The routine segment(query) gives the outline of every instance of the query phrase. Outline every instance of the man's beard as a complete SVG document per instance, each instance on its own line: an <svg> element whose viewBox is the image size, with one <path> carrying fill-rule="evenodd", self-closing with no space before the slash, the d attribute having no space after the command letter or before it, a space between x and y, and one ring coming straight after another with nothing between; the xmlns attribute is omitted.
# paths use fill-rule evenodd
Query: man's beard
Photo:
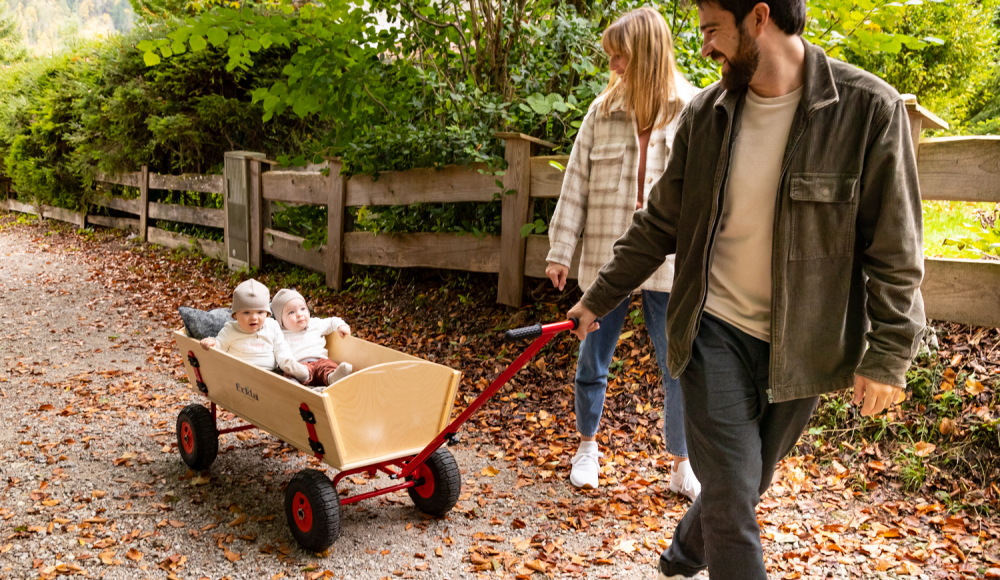
<svg viewBox="0 0 1000 580"><path fill-rule="evenodd" d="M739 41L736 54L732 58L728 58L720 53L713 51L712 56L714 58L719 55L727 59L729 71L722 73L722 86L728 91L738 90L748 86L752 80L760 61L760 53L755 41L751 35L745 31L742 25L738 27Z"/></svg>

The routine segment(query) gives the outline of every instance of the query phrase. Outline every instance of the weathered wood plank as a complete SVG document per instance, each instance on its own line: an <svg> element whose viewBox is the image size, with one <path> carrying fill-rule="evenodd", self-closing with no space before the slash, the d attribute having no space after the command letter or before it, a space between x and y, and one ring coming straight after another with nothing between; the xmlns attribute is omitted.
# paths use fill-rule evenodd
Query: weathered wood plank
<svg viewBox="0 0 1000 580"><path fill-rule="evenodd" d="M525 240L521 235L521 228L526 222L530 213L531 204L530 193L530 141L516 138L507 138L505 142L505 156L508 166L503 177L504 189L513 193L503 195L502 204L501 247L501 260L499 274L497 303L517 307L521 306L524 277Z"/></svg>
<svg viewBox="0 0 1000 580"><path fill-rule="evenodd" d="M560 194L564 176L564 172L551 165L549 161L554 161L565 167L569 161L569 156L539 156L530 158L531 174L530 189L532 198L558 198Z"/></svg>
<svg viewBox="0 0 1000 580"><path fill-rule="evenodd" d="M118 229L134 231L138 232L139 224L139 220L131 218L122 218L98 215L87 215L87 223Z"/></svg>
<svg viewBox="0 0 1000 580"><path fill-rule="evenodd" d="M171 232L154 227L148 227L148 242L170 248L189 247L193 245L199 249L205 255L215 259L221 260L225 260L225 248L223 243L194 237L179 233Z"/></svg>
<svg viewBox="0 0 1000 580"><path fill-rule="evenodd" d="M264 252L280 259L303 267L312 271L323 273L325 265L324 260L325 253L327 249L325 245L318 250L314 249L307 250L302 247L303 238L272 229L264 230L263 248Z"/></svg>
<svg viewBox="0 0 1000 580"><path fill-rule="evenodd" d="M1000 327L1000 261L944 259L928 258L925 262L925 275L921 288L928 318L981 326Z"/></svg>
<svg viewBox="0 0 1000 580"><path fill-rule="evenodd" d="M399 234L393 235L386 234L376 235L370 232L354 232L344 234L344 261L352 264L400 267L423 267L494 273L500 270L500 237L490 236L478 239L470 235L431 233Z"/></svg>
<svg viewBox="0 0 1000 580"><path fill-rule="evenodd" d="M408 205L419 202L431 203L484 202L491 201L500 190L496 183L498 176L480 174L479 169L485 169L485 164L476 164L470 167L460 166L449 166L441 169L421 168L395 172L383 172L376 181L370 176L354 176L347 183L347 206Z"/></svg>
<svg viewBox="0 0 1000 580"><path fill-rule="evenodd" d="M0 207L7 210L21 213L25 213L33 215L37 215L37 212L34 206L19 201L14 199L9 199L5 200L0 200Z"/></svg>
<svg viewBox="0 0 1000 580"><path fill-rule="evenodd" d="M138 233L140 241L144 242L148 241L149 217L149 178L148 166L144 165L141 167L139 186L140 194L138 206L139 208L139 229Z"/></svg>
<svg viewBox="0 0 1000 580"><path fill-rule="evenodd" d="M347 179L339 174L342 164L338 161L331 161L331 175L329 197L327 204L328 212L327 239L325 259L326 285L338 291L342 289L344 276L343 257L346 210L347 186Z"/></svg>
<svg viewBox="0 0 1000 580"><path fill-rule="evenodd" d="M169 175L149 173L149 189L159 190L187 191L209 193L222 193L223 187L223 175L184 174L180 175Z"/></svg>
<svg viewBox="0 0 1000 580"><path fill-rule="evenodd" d="M248 160L247 175L247 199L249 207L249 264L251 268L261 268L263 261L264 253L262 248L263 244L263 229L262 210L263 202L261 186L261 164L259 159L251 158Z"/></svg>
<svg viewBox="0 0 1000 580"><path fill-rule="evenodd" d="M43 206L42 211L44 218L53 219L75 225L81 228L85 227L86 214L72 211L67 209L50 206Z"/></svg>
<svg viewBox="0 0 1000 580"><path fill-rule="evenodd" d="M99 206L106 207L120 211L137 215L139 214L139 199L133 199L130 200L116 197L105 198L101 197L94 200L92 203Z"/></svg>
<svg viewBox="0 0 1000 580"><path fill-rule="evenodd" d="M329 185L328 183L329 177L325 176L318 172L286 171L269 171L262 174L262 192L265 199L278 201L318 205L325 205L328 200Z"/></svg>
<svg viewBox="0 0 1000 580"><path fill-rule="evenodd" d="M1000 135L979 137L953 137L926 139L921 141L918 151L918 171L922 197L926 200L939 200L985 202L1000 202Z"/></svg>
<svg viewBox="0 0 1000 580"><path fill-rule="evenodd" d="M192 206L184 206L173 204L165 204L154 202L149 202L149 218L218 228L224 228L224 210L212 208L203 208Z"/></svg>
<svg viewBox="0 0 1000 580"><path fill-rule="evenodd" d="M95 181L120 185L139 188L142 178L141 172L135 172L112 175L99 172L95 177Z"/></svg>
<svg viewBox="0 0 1000 580"><path fill-rule="evenodd" d="M547 264L546 257L550 249L548 237L544 235L530 235L527 239L525 255L525 262L524 275L529 277L546 278L545 271ZM570 267L569 275L569 279L576 279L578 274L582 245L582 239L577 245Z"/></svg>

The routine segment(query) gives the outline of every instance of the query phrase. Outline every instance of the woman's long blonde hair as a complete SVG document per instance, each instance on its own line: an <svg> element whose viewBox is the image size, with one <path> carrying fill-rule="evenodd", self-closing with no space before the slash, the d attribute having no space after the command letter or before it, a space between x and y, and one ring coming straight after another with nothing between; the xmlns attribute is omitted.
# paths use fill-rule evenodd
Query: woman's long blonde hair
<svg viewBox="0 0 1000 580"><path fill-rule="evenodd" d="M655 8L645 7L625 13L605 30L602 37L602 46L606 52L618 54L628 59L624 81L612 70L608 86L601 94L606 96L600 107L601 113L607 116L616 108L623 108L627 114L634 115L639 133L666 126L679 113L681 106L678 100L675 74L676 66L670 29L662 15Z"/></svg>

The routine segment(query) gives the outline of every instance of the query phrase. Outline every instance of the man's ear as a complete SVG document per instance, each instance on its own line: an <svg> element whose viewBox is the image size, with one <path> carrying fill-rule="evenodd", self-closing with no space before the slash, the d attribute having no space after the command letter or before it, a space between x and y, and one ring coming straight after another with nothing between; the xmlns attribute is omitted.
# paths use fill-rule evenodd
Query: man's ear
<svg viewBox="0 0 1000 580"><path fill-rule="evenodd" d="M770 9L769 5L763 2L758 2L748 14L744 22L751 29L754 36L759 37L763 32L765 27L770 21Z"/></svg>

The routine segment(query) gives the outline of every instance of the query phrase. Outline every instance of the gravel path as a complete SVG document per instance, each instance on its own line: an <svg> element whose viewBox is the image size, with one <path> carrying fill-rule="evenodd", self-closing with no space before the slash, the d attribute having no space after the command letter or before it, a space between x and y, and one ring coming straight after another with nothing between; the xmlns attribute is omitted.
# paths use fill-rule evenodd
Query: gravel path
<svg viewBox="0 0 1000 580"><path fill-rule="evenodd" d="M524 448L503 449L471 442L451 448L463 470L463 492L458 507L442 519L427 518L415 510L404 492L344 506L342 536L325 555L300 550L287 530L282 506L283 488L299 469L322 466L264 433L247 432L222 436L219 458L205 474L190 473L177 454L174 427L178 410L202 399L179 380L184 374L172 339L143 294L111 276L101 260L127 258L141 246L112 236L97 245L74 234L40 227L9 227L11 216L0 213L0 548L0 579L48 579L64 575L116 579L408 578L440 579L573 577L655 579L655 562L688 502L666 492L657 457L605 457L608 484L593 492L579 492L567 484L566 434L550 433L551 441L523 441ZM995 520L950 513L933 498L906 497L887 486L867 495L854 490L846 469L839 464L822 466L801 457L789 459L759 508L768 566L775 578L932 578L1000 577ZM364 491L389 482L355 477L350 491ZM154 278L166 259L139 260ZM615 463L640 464L618 482ZM528 449L542 449L537 457L524 457ZM546 421L544 410L531 420Z"/></svg>
<svg viewBox="0 0 1000 580"><path fill-rule="evenodd" d="M552 570L537 554L559 559L568 574L617 578L649 578L653 569L650 550L644 563L614 556L599 534L570 533L539 510L589 501L555 476L547 484L506 468L495 448L451 447L463 471L463 494L457 508L443 519L427 518L415 510L404 492L345 506L342 536L325 557L300 551L287 529L282 507L283 487L297 470L316 464L266 433L224 434L218 459L204 478L189 472L177 455L174 428L177 411L199 398L177 379L183 376L168 331L149 319L142 296L124 294L99 284L94 260L84 252L56 251L37 230L0 231L0 444L4 492L0 504L0 578L47 578L67 573L106 578L223 578L328 577L361 579L387 577L475 578L475 561L501 568L501 577L527 576L534 571L526 563ZM352 490L375 489L373 484L356 477ZM593 523L613 531L619 526L611 519ZM608 563L591 571L591 561L599 555Z"/></svg>

